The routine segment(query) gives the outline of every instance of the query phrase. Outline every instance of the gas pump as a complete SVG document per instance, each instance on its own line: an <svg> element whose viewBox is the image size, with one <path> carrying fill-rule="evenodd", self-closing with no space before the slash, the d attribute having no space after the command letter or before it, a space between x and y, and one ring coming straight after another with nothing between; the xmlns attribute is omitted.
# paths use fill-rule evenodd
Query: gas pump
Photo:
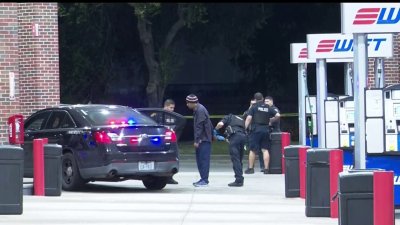
<svg viewBox="0 0 400 225"><path fill-rule="evenodd" d="M317 125L316 96L307 96L305 97L306 107L306 118L305 120L307 125L306 130L306 144L307 146L316 147L318 146Z"/></svg>
<svg viewBox="0 0 400 225"><path fill-rule="evenodd" d="M354 147L354 101L353 96L350 96L339 100L339 110L340 138L340 142L339 147L346 147L344 148L350 147Z"/></svg>
<svg viewBox="0 0 400 225"><path fill-rule="evenodd" d="M400 84L395 84L397 85L392 85L388 86L383 89L384 95L385 119L385 132L384 130L385 136L385 152L396 152L400 151Z"/></svg>
<svg viewBox="0 0 400 225"><path fill-rule="evenodd" d="M305 99L306 105L306 120L307 124L306 141L306 145L313 147L318 147L318 142L317 121L317 110L316 103L317 99L316 96L306 96L306 101ZM336 101L349 96L341 96L333 94L328 94L327 99L327 100L332 101ZM326 113L330 115L328 110ZM328 137L328 134L325 135ZM337 131L336 134L338 133Z"/></svg>

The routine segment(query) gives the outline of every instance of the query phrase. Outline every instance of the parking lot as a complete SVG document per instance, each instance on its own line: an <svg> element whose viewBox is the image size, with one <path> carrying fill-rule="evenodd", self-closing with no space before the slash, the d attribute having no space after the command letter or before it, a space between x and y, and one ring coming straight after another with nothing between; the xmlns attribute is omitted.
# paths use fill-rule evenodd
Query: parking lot
<svg viewBox="0 0 400 225"><path fill-rule="evenodd" d="M276 174L264 175L257 169L255 174L245 176L245 185L241 187L230 187L226 185L234 179L229 158L225 157L212 157L209 187L201 188L194 188L191 183L199 179L194 159L189 156L181 156L181 170L174 178L179 181L179 185L169 185L163 190L154 192L146 190L140 181L127 181L116 183L102 182L90 183L82 190L78 192L68 192L64 191L60 197L24 196L23 201L23 215L0 215L0 224L8 225L15 224L49 225L60 224L156 224L171 225L186 224L267 224L296 225L338 224L338 220L324 217L306 217L304 200L299 198L284 198L284 175ZM396 224L400 224L400 219L396 219Z"/></svg>

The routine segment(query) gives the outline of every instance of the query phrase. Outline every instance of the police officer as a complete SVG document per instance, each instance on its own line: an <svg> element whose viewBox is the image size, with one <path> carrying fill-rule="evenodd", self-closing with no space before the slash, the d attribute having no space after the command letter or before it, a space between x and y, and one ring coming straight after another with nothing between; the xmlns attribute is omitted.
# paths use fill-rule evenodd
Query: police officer
<svg viewBox="0 0 400 225"><path fill-rule="evenodd" d="M247 131L251 123L251 130L249 136L249 145L250 150L249 155L249 168L245 172L246 174L250 174L254 173L254 168L255 154L258 148L261 148L265 165L264 174L269 174L269 154L270 144L269 125L274 122L280 118L280 114L268 105L264 103L263 95L259 91L253 95L257 102L252 106L247 117L245 121L245 127Z"/></svg>
<svg viewBox="0 0 400 225"><path fill-rule="evenodd" d="M162 113L158 112L159 113L155 112L150 115L150 117L158 123L164 125L170 129L174 130L176 125L175 124L175 119L168 116L168 117ZM169 112L174 112L175 107L175 103L174 100L170 99L166 99L164 102L164 106L163 109ZM178 184L178 180L177 182L172 176L168 178L167 183L168 184ZM178 159L179 157L179 152L178 154Z"/></svg>
<svg viewBox="0 0 400 225"><path fill-rule="evenodd" d="M280 113L279 109L274 105L273 98L270 96L266 96L264 100L264 103L268 105L274 110L279 113ZM270 128L270 132L281 132L280 127L280 119L279 119L274 122L272 122Z"/></svg>
<svg viewBox="0 0 400 225"><path fill-rule="evenodd" d="M260 166L261 172L263 172L265 168L263 156L261 149L257 149L257 155L259 160L259 164ZM242 117L244 120L246 119L250 109L256 102L255 98L251 99L249 108L243 113ZM248 139L245 146L245 151L247 146L248 149ZM251 131L251 124L249 128Z"/></svg>
<svg viewBox="0 0 400 225"><path fill-rule="evenodd" d="M245 124L243 118L232 114L228 114L219 122L218 122L215 128L217 130L224 128L225 130L225 135L229 144L229 151L232 163L235 176L235 181L227 185L233 187L239 187L243 186L244 181L242 159L243 159L244 147L246 140L245 128Z"/></svg>

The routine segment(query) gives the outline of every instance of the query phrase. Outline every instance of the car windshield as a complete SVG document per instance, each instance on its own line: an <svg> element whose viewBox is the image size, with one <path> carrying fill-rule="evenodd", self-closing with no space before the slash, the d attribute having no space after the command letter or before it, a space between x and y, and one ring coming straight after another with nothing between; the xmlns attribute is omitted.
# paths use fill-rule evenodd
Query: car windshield
<svg viewBox="0 0 400 225"><path fill-rule="evenodd" d="M96 126L111 125L158 125L153 120L131 108L127 107L115 106L105 106L103 107L83 107L77 110L81 113L84 114L91 124Z"/></svg>

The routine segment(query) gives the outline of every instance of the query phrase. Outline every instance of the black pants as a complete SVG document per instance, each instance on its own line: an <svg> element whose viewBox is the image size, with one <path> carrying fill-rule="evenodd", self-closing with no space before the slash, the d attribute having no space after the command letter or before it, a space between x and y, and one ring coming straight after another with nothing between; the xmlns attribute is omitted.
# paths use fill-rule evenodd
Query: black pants
<svg viewBox="0 0 400 225"><path fill-rule="evenodd" d="M246 137L245 134L241 133L236 133L229 137L229 151L231 158L232 163L235 176L235 181L240 183L244 181L243 174L243 166L242 162L244 151L244 146L246 141Z"/></svg>

